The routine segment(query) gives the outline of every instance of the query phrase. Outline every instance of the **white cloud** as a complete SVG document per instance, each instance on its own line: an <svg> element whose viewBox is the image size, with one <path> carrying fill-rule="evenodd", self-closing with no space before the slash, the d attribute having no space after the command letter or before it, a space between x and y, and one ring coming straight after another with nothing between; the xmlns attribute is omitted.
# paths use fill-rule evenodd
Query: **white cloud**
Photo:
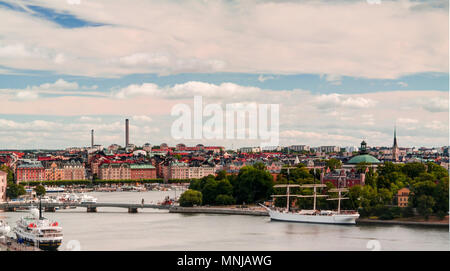
<svg viewBox="0 0 450 271"><path fill-rule="evenodd" d="M85 116L81 116L79 119L80 122L100 122L103 120L99 117L95 117Z"/></svg>
<svg viewBox="0 0 450 271"><path fill-rule="evenodd" d="M325 76L325 80L331 84L332 85L341 85L342 83L342 76L335 74L328 74Z"/></svg>
<svg viewBox="0 0 450 271"><path fill-rule="evenodd" d="M377 102L371 99L366 98L362 97L333 93L334 94L323 94L317 97L315 101L317 108L324 109L332 109L341 107L354 108L366 108L373 107Z"/></svg>
<svg viewBox="0 0 450 271"><path fill-rule="evenodd" d="M423 72L448 72L448 12L444 9L419 7L424 4L416 1L386 1L375 7L364 1L344 1L337 3L326 1L185 1L181 2L165 1L144 1L134 2L119 0L84 1L80 4L67 5L80 0L55 1L31 0L32 4L70 13L81 19L106 24L102 26L66 29L54 23L19 12L0 8L0 18L9 24L0 24L1 41L0 52L3 66L18 69L49 70L67 74L99 76L117 76L134 73L151 72L161 74L187 72L229 72L285 74L300 73L394 79L402 75Z"/></svg>
<svg viewBox="0 0 450 271"><path fill-rule="evenodd" d="M34 100L38 98L39 96L37 92L33 91L19 91L18 93L17 91L16 98L18 100Z"/></svg>
<svg viewBox="0 0 450 271"><path fill-rule="evenodd" d="M32 87L32 89L39 90L74 90L79 88L77 87L79 87L77 82L70 82L66 81L63 79L59 79L53 83L46 83L39 85L41 86Z"/></svg>
<svg viewBox="0 0 450 271"><path fill-rule="evenodd" d="M263 82L267 81L268 80L272 80L277 78L274 76L272 76L268 75L270 76L259 75L258 77L258 81Z"/></svg>
<svg viewBox="0 0 450 271"><path fill-rule="evenodd" d="M135 115L137 116L133 116L132 119L133 120L139 122L151 122L152 120L152 118L148 116L144 115Z"/></svg>
<svg viewBox="0 0 450 271"><path fill-rule="evenodd" d="M431 97L421 102L423 104L423 108L431 112L445 112L449 110L449 102L448 98L446 99L444 99L436 97Z"/></svg>
<svg viewBox="0 0 450 271"><path fill-rule="evenodd" d="M448 126L445 126L441 121L433 120L432 122L425 125L425 127L433 130L444 130L446 129L448 133Z"/></svg>
<svg viewBox="0 0 450 271"><path fill-rule="evenodd" d="M397 123L402 124L414 124L418 123L418 120L414 119L406 118L399 118L398 120L397 118Z"/></svg>

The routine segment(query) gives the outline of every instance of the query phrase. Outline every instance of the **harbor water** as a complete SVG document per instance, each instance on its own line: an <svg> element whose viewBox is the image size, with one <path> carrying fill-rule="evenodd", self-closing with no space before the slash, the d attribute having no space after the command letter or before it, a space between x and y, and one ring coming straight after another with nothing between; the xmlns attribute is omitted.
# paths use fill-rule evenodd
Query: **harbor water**
<svg viewBox="0 0 450 271"><path fill-rule="evenodd" d="M401 250L450 250L449 230L445 228L387 225L326 225L279 222L271 222L269 217L259 216L169 213L167 210L139 209L137 213L130 213L124 208L98 208L98 213L87 213L85 208L58 210L54 213L43 213L46 218L57 221L63 228L64 240L59 250L222 250L300 250L304 251L319 250L329 250L333 251L344 250L386 250L390 251ZM98 198L98 202L141 203L142 198L147 203L162 201L167 196L175 196L176 191L150 191L146 192L94 192L88 194ZM5 219L12 227L21 216L26 215L26 211L0 213L0 219Z"/></svg>

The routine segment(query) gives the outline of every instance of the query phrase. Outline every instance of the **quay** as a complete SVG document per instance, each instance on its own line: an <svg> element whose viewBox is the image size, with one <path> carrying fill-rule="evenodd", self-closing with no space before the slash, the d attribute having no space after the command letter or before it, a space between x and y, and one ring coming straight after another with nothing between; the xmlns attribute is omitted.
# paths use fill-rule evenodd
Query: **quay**
<svg viewBox="0 0 450 271"><path fill-rule="evenodd" d="M8 237L2 236L4 237L0 237L0 251L40 251L42 250L37 247L24 244L19 244L15 239Z"/></svg>
<svg viewBox="0 0 450 271"><path fill-rule="evenodd" d="M217 214L240 215L266 216L270 216L266 210L262 210L250 208L232 208L222 207L224 208L216 207L188 207L172 206L169 210L170 213L194 213Z"/></svg>
<svg viewBox="0 0 450 271"><path fill-rule="evenodd" d="M128 203L77 203L67 202L55 203L43 202L42 206L46 212L55 212L56 208L65 209L69 207L83 207L87 209L87 212L97 212L97 208L101 207L124 208L128 209L128 213L137 213L139 208L165 209L169 209L171 207L168 205L148 204ZM37 207L39 203L8 202L0 203L0 209L7 211L15 211L20 208L28 208L33 206Z"/></svg>

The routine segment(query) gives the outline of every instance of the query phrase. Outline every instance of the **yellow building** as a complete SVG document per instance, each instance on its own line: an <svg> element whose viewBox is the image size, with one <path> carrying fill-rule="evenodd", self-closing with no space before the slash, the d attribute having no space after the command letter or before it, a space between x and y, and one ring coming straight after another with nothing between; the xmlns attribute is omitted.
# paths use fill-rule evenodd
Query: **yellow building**
<svg viewBox="0 0 450 271"><path fill-rule="evenodd" d="M402 207L403 208L408 206L408 205L410 190L406 187L399 190L398 191L397 195L398 203L398 207Z"/></svg>

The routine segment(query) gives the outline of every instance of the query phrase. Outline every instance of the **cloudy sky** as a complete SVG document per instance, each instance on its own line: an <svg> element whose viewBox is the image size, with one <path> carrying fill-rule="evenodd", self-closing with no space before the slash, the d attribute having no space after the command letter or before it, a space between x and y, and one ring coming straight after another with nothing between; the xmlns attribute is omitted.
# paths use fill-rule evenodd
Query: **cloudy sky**
<svg viewBox="0 0 450 271"><path fill-rule="evenodd" d="M378 1L355 0L339 1L199 0L176 1L172 0L137 1L123 0L0 0L0 145L0 149L57 148L90 145L90 129L96 130L96 144L124 144L124 118L130 118L131 142L140 145L146 142L157 145L163 142L175 144L181 141L172 138L170 130L176 117L170 115L173 106L180 103L191 105L194 96L202 96L204 104L217 103L224 105L234 103L280 104L280 145L293 144L355 146L364 138L371 146L392 146L395 124L400 147L449 145L449 75L449 57L448 0ZM181 140L189 145L199 143L238 147L259 144L250 140Z"/></svg>

